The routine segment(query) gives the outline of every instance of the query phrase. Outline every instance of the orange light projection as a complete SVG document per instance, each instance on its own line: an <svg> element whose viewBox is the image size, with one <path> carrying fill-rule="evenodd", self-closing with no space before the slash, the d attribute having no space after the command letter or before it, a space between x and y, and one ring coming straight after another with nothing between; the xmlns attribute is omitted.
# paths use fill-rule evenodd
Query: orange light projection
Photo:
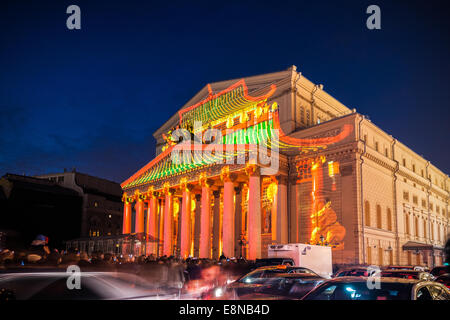
<svg viewBox="0 0 450 320"><path fill-rule="evenodd" d="M338 222L336 213L332 207L331 201L323 202L324 194L323 173L326 160L325 156L321 156L314 159L310 159L302 161L297 164L298 175L300 183L307 181L311 181L311 213L310 218L312 229L310 239L310 243L318 245L330 245L336 250L342 250L344 247L344 239L346 232L345 228ZM339 174L339 163L332 161L327 162L328 174L332 181L331 191L336 191L336 175Z"/></svg>

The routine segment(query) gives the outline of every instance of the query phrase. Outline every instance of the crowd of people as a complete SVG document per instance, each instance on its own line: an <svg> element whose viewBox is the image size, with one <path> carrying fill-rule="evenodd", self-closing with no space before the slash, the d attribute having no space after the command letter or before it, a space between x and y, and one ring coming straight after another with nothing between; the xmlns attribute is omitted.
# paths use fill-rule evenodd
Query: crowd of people
<svg viewBox="0 0 450 320"><path fill-rule="evenodd" d="M242 258L238 259L228 258L222 255L219 259L203 259L193 258L183 259L172 256L162 256L158 257L152 254L147 256L121 255L116 255L99 251L93 253L89 255L85 252L81 252L75 249L60 251L56 249L50 250L47 245L39 245L27 250L12 251L4 248L0 253L0 269L7 271L29 269L57 269L61 271L65 270L68 266L75 265L79 266L81 272L121 272L134 274L151 283L158 283L167 288L185 288L189 290L195 290L203 286L215 286L223 284L231 279L235 279L251 270L254 265Z"/></svg>

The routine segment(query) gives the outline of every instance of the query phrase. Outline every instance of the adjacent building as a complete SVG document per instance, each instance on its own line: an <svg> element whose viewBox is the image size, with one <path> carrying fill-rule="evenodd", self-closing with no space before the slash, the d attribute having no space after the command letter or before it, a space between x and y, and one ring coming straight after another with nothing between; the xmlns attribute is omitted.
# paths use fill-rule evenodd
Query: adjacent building
<svg viewBox="0 0 450 320"><path fill-rule="evenodd" d="M65 241L76 238L84 237L93 239L104 236L114 236L121 235L123 204L121 200L122 192L120 185L114 182L74 171L65 171L61 173L44 175L32 177L21 175L7 174L0 179L0 229L3 235L3 239L14 239L14 246L28 246L37 234L43 234L48 237L51 246L62 247Z"/></svg>
<svg viewBox="0 0 450 320"><path fill-rule="evenodd" d="M347 107L325 92L322 85L313 84L293 67L284 71L209 84L202 89L153 134L157 142L155 158L121 184L124 191L123 234L144 233L159 241L146 244L146 253L217 258L223 253L227 256L244 256L250 259L266 257L268 246L286 243L306 243L332 246L334 264L377 264L438 265L442 263L443 249L449 230L449 177L425 159L378 127L366 117Z"/></svg>
<svg viewBox="0 0 450 320"><path fill-rule="evenodd" d="M84 237L114 236L121 234L123 204L121 200L122 192L120 185L115 182L85 174L80 172L64 170L62 173L48 174L36 176L38 178L47 180L55 183L59 185L76 191L82 198L81 227L79 236Z"/></svg>
<svg viewBox="0 0 450 320"><path fill-rule="evenodd" d="M0 227L2 235L2 247L12 249L27 248L39 233L48 236L50 247L62 247L63 241L73 237L79 237L81 230L82 197L75 191L50 181L22 175L6 174L0 180Z"/></svg>

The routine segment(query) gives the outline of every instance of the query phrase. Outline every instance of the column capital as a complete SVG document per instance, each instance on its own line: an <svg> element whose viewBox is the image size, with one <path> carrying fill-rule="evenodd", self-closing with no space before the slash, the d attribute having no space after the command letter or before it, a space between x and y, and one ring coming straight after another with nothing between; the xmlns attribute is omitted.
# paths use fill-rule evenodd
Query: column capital
<svg viewBox="0 0 450 320"><path fill-rule="evenodd" d="M170 187L170 184L168 182L164 183L164 185L163 190L164 194L169 195L173 195L175 193L175 189Z"/></svg>
<svg viewBox="0 0 450 320"><path fill-rule="evenodd" d="M247 175L252 176L259 176L260 174L260 168L255 164L248 163L245 168L245 171Z"/></svg>
<svg viewBox="0 0 450 320"><path fill-rule="evenodd" d="M224 166L221 170L220 177L223 182L232 182L237 179L237 175L233 173L230 173L230 169L229 166Z"/></svg>
<svg viewBox="0 0 450 320"><path fill-rule="evenodd" d="M296 185L298 181L298 177L294 176L291 176L287 178L287 181L289 184Z"/></svg>
<svg viewBox="0 0 450 320"><path fill-rule="evenodd" d="M186 177L183 177L180 181L181 188L183 192L189 192L193 190L194 186L191 184L189 184Z"/></svg>
<svg viewBox="0 0 450 320"><path fill-rule="evenodd" d="M284 175L279 175L275 177L274 176L274 180L279 184L286 185L288 182L288 177Z"/></svg>
<svg viewBox="0 0 450 320"><path fill-rule="evenodd" d="M155 192L154 186L149 186L149 188L147 190L147 196L150 198L157 197L157 192Z"/></svg>
<svg viewBox="0 0 450 320"><path fill-rule="evenodd" d="M206 174L207 173L203 172L199 175L199 183L202 187L206 187L210 188L213 184L214 186L214 180L212 179L207 178Z"/></svg>
<svg viewBox="0 0 450 320"><path fill-rule="evenodd" d="M125 192L122 197L122 202L126 203L130 203L134 202L134 200L132 196L128 196L126 192Z"/></svg>

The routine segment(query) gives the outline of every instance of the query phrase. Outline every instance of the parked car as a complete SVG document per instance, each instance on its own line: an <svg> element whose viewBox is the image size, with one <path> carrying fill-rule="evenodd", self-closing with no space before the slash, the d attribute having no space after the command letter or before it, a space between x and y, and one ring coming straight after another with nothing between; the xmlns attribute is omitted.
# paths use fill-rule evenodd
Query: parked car
<svg viewBox="0 0 450 320"><path fill-rule="evenodd" d="M272 266L256 269L233 282L223 287L218 287L213 289L203 296L204 299L252 299L251 295L257 294L260 299L264 295L286 299L291 298L299 298L308 292L318 284L326 280L325 278L321 277L309 269L300 267Z"/></svg>
<svg viewBox="0 0 450 320"><path fill-rule="evenodd" d="M368 271L368 267L353 267L351 268L346 268L342 269L335 273L334 277L354 276L359 277L367 277L369 276Z"/></svg>
<svg viewBox="0 0 450 320"><path fill-rule="evenodd" d="M439 276L435 279L435 281L440 283L444 285L448 288L450 289L450 273L446 273Z"/></svg>
<svg viewBox="0 0 450 320"><path fill-rule="evenodd" d="M450 266L435 266L430 272L433 276L437 277L444 274L450 273Z"/></svg>
<svg viewBox="0 0 450 320"><path fill-rule="evenodd" d="M428 271L429 269L428 267L420 266L408 266L394 265L390 265L386 267L383 269L388 270L409 270L424 271Z"/></svg>
<svg viewBox="0 0 450 320"><path fill-rule="evenodd" d="M373 280L369 278L351 277L339 277L327 281L319 285L314 289L305 295L301 300L450 300L450 290L440 283L428 281L422 281L414 279L384 278L380 276L378 285L373 283L373 287L369 287L368 283Z"/></svg>
<svg viewBox="0 0 450 320"><path fill-rule="evenodd" d="M256 268L258 268L266 266L275 266L279 265L294 266L295 264L293 259L291 258L266 258L262 259L256 259L254 266Z"/></svg>
<svg viewBox="0 0 450 320"><path fill-rule="evenodd" d="M380 276L383 277L390 277L397 278L410 279L425 280L430 281L434 280L434 278L430 273L422 271L412 270L386 270L382 271Z"/></svg>

